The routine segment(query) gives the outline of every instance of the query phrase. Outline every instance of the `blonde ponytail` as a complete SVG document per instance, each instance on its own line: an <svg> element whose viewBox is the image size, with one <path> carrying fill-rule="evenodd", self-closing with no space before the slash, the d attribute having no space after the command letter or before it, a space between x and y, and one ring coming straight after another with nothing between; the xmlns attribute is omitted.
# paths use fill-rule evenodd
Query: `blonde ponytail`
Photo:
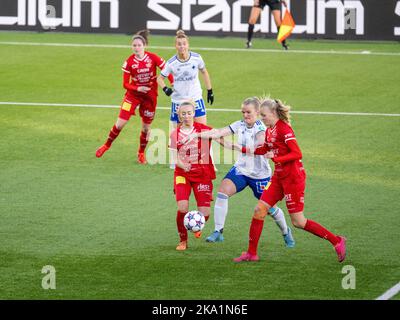
<svg viewBox="0 0 400 320"><path fill-rule="evenodd" d="M289 124L290 124L290 111L291 107L289 106L284 105L281 100L277 99L263 98L261 98L261 107L259 108L267 107L277 115L279 119Z"/></svg>

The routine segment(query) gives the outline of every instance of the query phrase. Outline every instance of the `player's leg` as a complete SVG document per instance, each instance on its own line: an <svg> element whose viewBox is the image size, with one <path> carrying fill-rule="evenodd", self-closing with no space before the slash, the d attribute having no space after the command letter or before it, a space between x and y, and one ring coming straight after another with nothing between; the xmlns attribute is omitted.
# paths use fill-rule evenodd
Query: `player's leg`
<svg viewBox="0 0 400 320"><path fill-rule="evenodd" d="M186 250L188 246L187 243L188 237L187 230L184 225L184 217L188 211L189 207L189 199L191 191L191 186L189 181L187 181L185 177L181 176L176 176L175 174L174 179L174 191L177 204L177 208L176 223L180 241L175 250L181 251Z"/></svg>
<svg viewBox="0 0 400 320"><path fill-rule="evenodd" d="M287 225L284 213L282 209L275 205L269 209L268 214L275 222L280 230L284 240L285 246L289 248L293 248L295 246L295 242L291 230ZM255 179L247 178L249 185L251 188L255 197L260 200L263 191L269 188L270 184L270 177L269 177L265 179Z"/></svg>
<svg viewBox="0 0 400 320"><path fill-rule="evenodd" d="M274 18L275 23L277 27L279 33L279 30L282 23L281 12L281 10L279 6L279 9L276 9L272 10L272 14ZM286 50L290 49L289 48L287 44L286 39L282 41L282 47ZM280 6L280 4L278 5Z"/></svg>
<svg viewBox="0 0 400 320"><path fill-rule="evenodd" d="M321 238L328 240L334 247L337 253L339 262L341 262L345 259L346 251L346 240L344 237L334 234L324 227L316 222L312 220L305 218L303 213L304 207L304 199L305 183L299 183L301 184L287 186L285 189L285 195L286 203L290 216L293 226L302 229L315 235Z"/></svg>
<svg viewBox="0 0 400 320"><path fill-rule="evenodd" d="M100 147L96 151L96 157L100 158L111 146L113 142L118 136L132 115L135 115L135 109L139 103L132 99L132 101L125 98L122 104L120 109L119 116L116 122L109 132L108 137L105 143Z"/></svg>
<svg viewBox="0 0 400 320"><path fill-rule="evenodd" d="M198 211L202 212L205 218L206 223L209 219L210 215L210 210L211 202L213 199L212 193L213 191L213 185L211 180L208 180L208 181L192 183L193 192L196 200L197 204ZM194 234L196 238L200 238L202 233L203 232L199 231L195 233Z"/></svg>
<svg viewBox="0 0 400 320"><path fill-rule="evenodd" d="M255 25L262 11L262 9L260 6L259 0L255 0L252 8L250 14L248 22L248 29L246 47L251 49L252 45L252 41L254 30Z"/></svg>
<svg viewBox="0 0 400 320"><path fill-rule="evenodd" d="M140 113L142 120L142 127L140 135L139 147L137 155L139 163L143 164L147 163L145 155L145 149L148 143L150 135L151 128L151 124L154 118L157 100L156 97L149 96L140 106Z"/></svg>
<svg viewBox="0 0 400 320"><path fill-rule="evenodd" d="M247 185L243 175L237 174L235 167L232 167L226 175L222 181L218 191L217 198L214 207L214 216L215 228L213 233L208 237L206 239L207 242L221 242L224 240L223 233L224 228L226 219L228 212L228 205L229 197L233 196L236 192L241 192Z"/></svg>
<svg viewBox="0 0 400 320"><path fill-rule="evenodd" d="M259 259L257 252L258 244L262 231L265 217L270 209L272 207L279 201L284 197L283 188L279 182L272 181L268 189L264 190L260 199L254 211L249 233L249 243L248 250L242 253L240 257L234 259L234 262L253 261L258 261Z"/></svg>

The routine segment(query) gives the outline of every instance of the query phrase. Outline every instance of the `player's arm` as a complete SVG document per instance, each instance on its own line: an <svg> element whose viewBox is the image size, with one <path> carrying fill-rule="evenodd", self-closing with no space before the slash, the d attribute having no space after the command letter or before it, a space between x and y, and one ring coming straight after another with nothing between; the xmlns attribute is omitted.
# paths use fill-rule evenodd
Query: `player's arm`
<svg viewBox="0 0 400 320"><path fill-rule="evenodd" d="M163 71L166 65L166 61L162 58L156 55L155 54L155 59L157 67L162 71ZM172 87L174 80L173 76L171 73L168 75L168 79Z"/></svg>
<svg viewBox="0 0 400 320"><path fill-rule="evenodd" d="M170 156L171 154L172 159L171 163L176 164L176 166L182 169L186 172L189 172L191 168L191 164L189 163L185 163L178 152L177 149L170 148L171 152Z"/></svg>
<svg viewBox="0 0 400 320"><path fill-rule="evenodd" d="M286 143L289 149L290 150L288 154L281 156L275 157L273 152L269 151L266 155L267 158L271 158L275 163L284 163L296 160L298 160L302 159L302 153L299 147L295 138L293 138L288 140L287 139Z"/></svg>
<svg viewBox="0 0 400 320"><path fill-rule="evenodd" d="M269 149L265 142L264 141L263 145L259 146L256 148L255 149L249 148L245 146L241 147L241 152L243 153L257 155L262 155L266 154L269 150Z"/></svg>
<svg viewBox="0 0 400 320"><path fill-rule="evenodd" d="M167 76L165 76L161 73L157 78L157 82L159 86L160 86L166 95L169 96L173 93L173 89L168 87L165 82L165 78L167 78ZM171 74L169 74L168 77L173 75Z"/></svg>
<svg viewBox="0 0 400 320"><path fill-rule="evenodd" d="M217 129L213 129L206 131L199 132L195 132L189 135L184 139L182 141L183 145L193 140L198 138L203 139L213 139L215 140L221 138L225 136L231 135L233 134L230 128L228 127L224 127L226 128Z"/></svg>
<svg viewBox="0 0 400 320"><path fill-rule="evenodd" d="M204 81L207 91L207 102L211 104L209 105L212 105L214 101L214 96L212 88L211 81L209 74L206 68L204 67L203 69L199 69Z"/></svg>

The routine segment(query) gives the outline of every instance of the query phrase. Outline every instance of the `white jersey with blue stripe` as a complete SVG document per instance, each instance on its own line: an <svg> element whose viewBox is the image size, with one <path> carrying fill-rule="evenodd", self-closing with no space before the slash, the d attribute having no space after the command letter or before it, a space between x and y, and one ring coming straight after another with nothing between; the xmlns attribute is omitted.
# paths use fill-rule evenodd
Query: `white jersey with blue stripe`
<svg viewBox="0 0 400 320"><path fill-rule="evenodd" d="M254 179L263 179L271 176L271 168L267 159L262 155L248 155L240 153L237 160L234 165L238 173ZM229 127L233 134L237 134L238 138L237 143L242 146L246 146L248 148L253 148L257 147L257 135L262 131L265 135L266 128L264 124L258 119L252 127L248 127L246 123L242 119L233 123Z"/></svg>
<svg viewBox="0 0 400 320"><path fill-rule="evenodd" d="M182 100L191 99L195 101L202 98L202 90L198 75L200 70L205 69L205 64L200 54L193 52L189 52L189 58L185 61L180 61L176 55L169 60L161 73L163 77L168 77L171 73L174 78L174 90L171 96L172 103L180 103Z"/></svg>

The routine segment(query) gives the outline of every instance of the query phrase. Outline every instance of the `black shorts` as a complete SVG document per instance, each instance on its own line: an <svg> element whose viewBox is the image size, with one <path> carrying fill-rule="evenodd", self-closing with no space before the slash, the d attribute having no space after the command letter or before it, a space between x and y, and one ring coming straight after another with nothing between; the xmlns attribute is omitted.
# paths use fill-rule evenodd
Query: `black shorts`
<svg viewBox="0 0 400 320"><path fill-rule="evenodd" d="M257 7L263 10L266 5L268 5L271 11L276 10L282 11L281 10L281 4L280 0L259 0L259 5L255 7Z"/></svg>

